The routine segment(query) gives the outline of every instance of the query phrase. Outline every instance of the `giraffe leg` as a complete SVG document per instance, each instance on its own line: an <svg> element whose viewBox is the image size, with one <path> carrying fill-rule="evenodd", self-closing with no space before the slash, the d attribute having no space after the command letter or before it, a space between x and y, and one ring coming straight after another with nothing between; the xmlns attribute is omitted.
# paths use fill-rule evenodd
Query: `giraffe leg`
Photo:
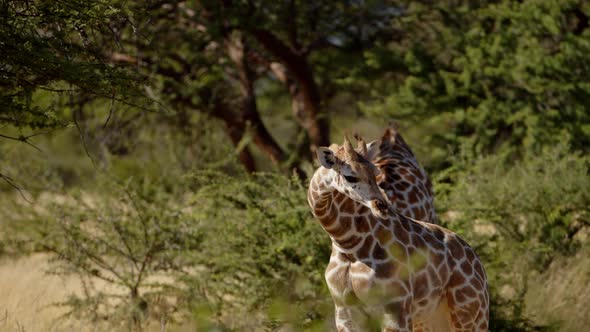
<svg viewBox="0 0 590 332"><path fill-rule="evenodd" d="M412 326L413 326L409 308L410 308L409 303L401 301L391 302L385 306L385 312L383 316L382 327L382 332L412 332Z"/></svg>
<svg viewBox="0 0 590 332"><path fill-rule="evenodd" d="M335 310L336 326L337 332L359 332L366 331L367 319L366 315L359 308L355 307L339 306L341 305L335 304Z"/></svg>

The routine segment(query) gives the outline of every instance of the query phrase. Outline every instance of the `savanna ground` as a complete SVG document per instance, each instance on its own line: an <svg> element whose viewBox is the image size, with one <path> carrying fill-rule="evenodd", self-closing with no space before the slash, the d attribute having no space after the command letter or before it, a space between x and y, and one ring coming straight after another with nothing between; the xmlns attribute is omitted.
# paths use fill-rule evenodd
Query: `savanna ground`
<svg viewBox="0 0 590 332"><path fill-rule="evenodd" d="M484 262L492 292L491 331L585 331L590 325L590 208L590 56L589 4L585 1L394 1L283 1L26 1L0 1L0 331L323 331L332 329L332 303L322 277L330 251L329 239L311 215L305 199L307 182L314 169L313 149L333 142L341 143L344 130L357 131L369 141L379 137L392 118L398 120L401 132L433 179L437 212L442 224L466 238Z"/></svg>

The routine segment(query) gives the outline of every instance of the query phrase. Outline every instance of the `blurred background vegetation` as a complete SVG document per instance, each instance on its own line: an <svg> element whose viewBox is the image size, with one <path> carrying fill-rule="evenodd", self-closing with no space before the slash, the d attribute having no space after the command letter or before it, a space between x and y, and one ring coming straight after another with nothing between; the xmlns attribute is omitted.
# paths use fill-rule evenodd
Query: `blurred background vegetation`
<svg viewBox="0 0 590 332"><path fill-rule="evenodd" d="M492 331L581 331L590 326L590 263L588 234L590 229L590 49L590 2L581 0L469 1L237 1L1 0L0 5L0 259L0 330L95 330L246 331L331 330L332 305L322 277L330 251L329 239L313 219L305 200L306 180L312 173L314 148L340 141L344 130L358 131L370 140L378 138L390 120L398 120L402 133L434 180L437 210L443 224L468 240L484 260L492 291Z"/></svg>

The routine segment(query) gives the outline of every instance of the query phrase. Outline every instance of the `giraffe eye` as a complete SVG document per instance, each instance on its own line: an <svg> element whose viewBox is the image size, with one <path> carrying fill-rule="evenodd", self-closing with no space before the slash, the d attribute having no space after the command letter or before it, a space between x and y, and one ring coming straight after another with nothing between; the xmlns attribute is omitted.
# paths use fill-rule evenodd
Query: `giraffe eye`
<svg viewBox="0 0 590 332"><path fill-rule="evenodd" d="M346 176L345 174L344 178L350 183L354 183L358 182L358 178L353 176Z"/></svg>

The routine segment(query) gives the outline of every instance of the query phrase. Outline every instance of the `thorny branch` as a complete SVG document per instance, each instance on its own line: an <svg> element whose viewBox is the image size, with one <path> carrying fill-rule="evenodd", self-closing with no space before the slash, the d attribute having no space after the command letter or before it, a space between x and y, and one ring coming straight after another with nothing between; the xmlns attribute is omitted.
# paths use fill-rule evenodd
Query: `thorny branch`
<svg viewBox="0 0 590 332"><path fill-rule="evenodd" d="M0 179L4 180L6 183L18 191L22 198L27 202L31 204L34 203L28 199L27 198L24 194L23 190L19 186L15 184L13 179L1 173L0 174Z"/></svg>
<svg viewBox="0 0 590 332"><path fill-rule="evenodd" d="M40 133L36 133L28 136L25 136L21 135L17 137L8 136L6 135L0 134L0 137L3 138L18 141L22 142L31 146L40 152L43 152L40 148L30 142L28 139L35 136L40 135Z"/></svg>

